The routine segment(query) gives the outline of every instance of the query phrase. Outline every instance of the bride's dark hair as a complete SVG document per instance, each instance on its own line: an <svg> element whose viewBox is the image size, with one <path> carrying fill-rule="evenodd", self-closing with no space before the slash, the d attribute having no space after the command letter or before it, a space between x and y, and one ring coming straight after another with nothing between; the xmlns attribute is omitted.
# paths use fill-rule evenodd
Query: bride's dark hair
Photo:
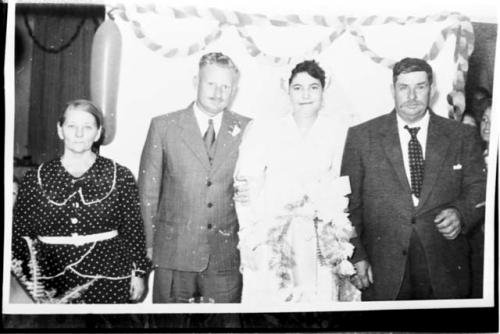
<svg viewBox="0 0 500 334"><path fill-rule="evenodd" d="M295 76L299 73L304 72L308 73L311 77L315 78L320 81L322 88L326 87L325 86L325 72L319 65L315 60L306 60L296 65L294 69L292 70L291 75L289 79L289 85Z"/></svg>

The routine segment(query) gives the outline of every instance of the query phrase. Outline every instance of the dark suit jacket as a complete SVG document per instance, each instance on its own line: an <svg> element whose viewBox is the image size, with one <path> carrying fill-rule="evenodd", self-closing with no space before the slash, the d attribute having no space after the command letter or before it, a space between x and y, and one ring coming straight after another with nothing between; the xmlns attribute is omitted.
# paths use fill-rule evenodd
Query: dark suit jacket
<svg viewBox="0 0 500 334"><path fill-rule="evenodd" d="M215 270L227 270L239 267L239 253L236 247L238 242L238 223L233 201L233 174L242 134L249 119L229 111L224 111L221 126L216 139L216 152L211 166L200 131L191 105L186 109L156 117L152 120L146 142L143 149L139 174L139 186L141 201L141 207L145 225L147 247L153 247L153 262L160 267L178 270L200 272L207 268L209 258Z"/></svg>
<svg viewBox="0 0 500 334"><path fill-rule="evenodd" d="M484 202L486 178L479 137L472 128L438 116L430 111L423 186L418 206L414 207L411 196L411 191L405 171L397 126L396 111L387 114L349 129L343 156L342 174L350 177L352 191L349 207L351 220L359 236L352 241L356 247L352 262L366 259L372 264L374 284L364 292L363 299L391 300L396 298L403 278L409 241L412 230L416 231L425 250L433 290L436 298L463 298L469 294L469 248L465 235L461 234L454 240L447 240L437 229L433 220L442 209L453 207L459 211L463 224L463 232L467 233L482 217L484 210L475 208L477 204Z"/></svg>

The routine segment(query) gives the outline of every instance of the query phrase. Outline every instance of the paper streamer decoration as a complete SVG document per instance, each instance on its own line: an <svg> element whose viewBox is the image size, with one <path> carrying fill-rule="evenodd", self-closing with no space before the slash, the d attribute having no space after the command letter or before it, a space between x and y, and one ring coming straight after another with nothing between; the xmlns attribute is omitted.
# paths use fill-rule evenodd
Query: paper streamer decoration
<svg viewBox="0 0 500 334"><path fill-rule="evenodd" d="M422 24L450 20L451 25L443 30L429 50L422 58L432 60L439 54L447 37L452 34L457 35L457 48L456 59L458 71L455 86L457 90L462 90L465 85L464 79L468 68L467 60L473 49L474 38L472 24L468 18L458 13L442 13L420 17L409 16L405 18L399 18L391 16L372 16L359 18L342 16L336 17L328 17L317 15L289 15L269 17L262 14L250 14L234 11L211 8L186 7L180 8L158 7L153 4L135 6L137 13L142 14L154 14L173 19L196 18L220 21L219 29L213 32L205 38L203 43L189 46L186 50L179 50L162 46L150 40L142 30L140 23L136 20L132 20L127 16L125 6L120 4L111 9L118 12L118 17L132 24L136 36L144 41L147 47L154 51L162 50L162 55L166 57L187 56L202 49L221 36L221 25L233 25L238 27L238 32L251 56L260 56L275 64L287 64L293 62L293 58L274 56L261 51L254 41L242 27L249 25L269 25L281 27L299 25L316 25L335 28L328 40L319 42L313 49L305 53L319 53L331 44L346 31L352 34L363 53L375 62L387 67L391 68L396 61L374 53L367 45L361 31L362 26L378 25L395 23L400 25L413 24Z"/></svg>
<svg viewBox="0 0 500 334"><path fill-rule="evenodd" d="M135 6L135 13L140 14L153 14L160 15L166 19L178 19L195 18L219 21L219 27L204 38L202 42L193 44L183 50L158 44L147 37L138 21L129 18L126 7L122 4L117 4L110 11L116 11L119 18L130 23L137 38L141 39L150 50L168 58L191 55L203 49L222 35L222 26L235 26L248 53L253 57L260 57L273 64L277 65L292 64L304 55L288 56L281 56L271 55L261 50L244 27L250 25L268 25L280 27L303 25L316 25L334 29L326 40L318 42L312 50L304 50L304 54L310 55L319 54L328 47L338 38L347 32L355 39L362 53L376 63L391 69L397 60L391 59L375 53L367 44L362 32L365 26L392 24L406 25L411 24L421 24L447 21L451 24L442 30L428 51L420 57L426 60L433 60L438 56L450 36L456 36L456 43L455 60L457 71L453 83L452 95L465 90L465 81L468 69L468 59L473 50L474 42L473 28L469 18L458 13L442 13L420 17L409 16L402 18L390 16L346 17L347 16L329 17L318 15L284 15L269 17L262 14L251 14L214 8L185 7L181 8L175 8L160 6L153 4ZM462 115L454 115L455 118Z"/></svg>
<svg viewBox="0 0 500 334"><path fill-rule="evenodd" d="M121 35L117 26L112 20L105 20L99 27L94 37L91 54L90 92L92 101L102 110L104 116L105 138L103 144L109 144L115 136L116 128L116 111L118 89L121 54Z"/></svg>

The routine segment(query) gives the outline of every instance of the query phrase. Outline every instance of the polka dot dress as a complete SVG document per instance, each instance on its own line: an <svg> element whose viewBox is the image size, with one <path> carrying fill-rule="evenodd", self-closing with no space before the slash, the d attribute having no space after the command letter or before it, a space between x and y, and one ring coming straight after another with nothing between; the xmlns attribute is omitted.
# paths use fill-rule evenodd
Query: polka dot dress
<svg viewBox="0 0 500 334"><path fill-rule="evenodd" d="M113 231L117 231L118 235L107 240L89 242L82 245L44 243L38 239L36 243L38 263L43 276L42 282L47 290L54 289L59 298L71 289L95 279L97 280L77 299L72 303L128 303L131 274L133 268L144 272L150 268L150 262L146 257L145 240L137 187L132 173L126 168L115 163L111 160L99 156L91 167L82 177L76 178L67 172L58 159L42 165L38 168L27 173L20 188L14 212L13 239L13 257L23 261L25 276L30 277L26 266L29 256L26 241L21 237L28 236L34 240L43 237L71 236L76 234L81 236Z"/></svg>

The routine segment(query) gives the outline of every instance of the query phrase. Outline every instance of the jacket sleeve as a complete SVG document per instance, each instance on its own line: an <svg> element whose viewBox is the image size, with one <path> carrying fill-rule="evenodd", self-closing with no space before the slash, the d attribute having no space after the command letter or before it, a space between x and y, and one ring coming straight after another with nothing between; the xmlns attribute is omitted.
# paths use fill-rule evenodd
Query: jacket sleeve
<svg viewBox="0 0 500 334"><path fill-rule="evenodd" d="M151 267L150 260L146 257L145 236L143 223L140 210L139 197L136 183L134 177L130 171L122 166L119 170L118 184L117 188L119 192L119 231L120 237L126 240L128 256L131 261L132 266L131 270L135 270L144 275Z"/></svg>
<svg viewBox="0 0 500 334"><path fill-rule="evenodd" d="M247 180L250 201L244 205L237 202L235 203L239 222L239 226L240 248L244 243L251 248L265 241L264 238L262 222L262 204L260 193L264 184L265 178L266 161L265 154L265 141L260 137L264 134L255 128L255 121L251 121L246 127L239 149L239 153L234 174L235 179L243 178Z"/></svg>
<svg viewBox="0 0 500 334"><path fill-rule="evenodd" d="M462 141L462 167L461 192L458 197L450 206L455 208L460 212L463 233L468 233L484 216L484 209L486 190L486 169L481 147L479 135L472 129L464 129Z"/></svg>
<svg viewBox="0 0 500 334"><path fill-rule="evenodd" d="M361 151L361 141L356 136L355 129L351 128L348 131L342 160L341 171L341 176L349 176L351 187L351 193L349 196L349 218L356 231L356 236L351 239L351 242L355 248L354 253L351 259L351 262L356 263L367 258L367 257L364 247L361 242L363 234L363 189L364 169Z"/></svg>
<svg viewBox="0 0 500 334"><path fill-rule="evenodd" d="M150 126L145 144L142 152L138 180L141 211L144 223L144 229L146 237L146 247L149 248L153 247L153 240L154 220L157 214L162 182L163 160L163 149L161 137L155 121L153 120Z"/></svg>
<svg viewBox="0 0 500 334"><path fill-rule="evenodd" d="M12 232L12 259L18 261L22 261L22 274L29 275L28 262L30 258L30 254L25 237L35 238L34 224L37 213L36 209L38 200L37 197L37 187L36 170L29 170L23 178L23 182L20 184L18 194L14 209Z"/></svg>

